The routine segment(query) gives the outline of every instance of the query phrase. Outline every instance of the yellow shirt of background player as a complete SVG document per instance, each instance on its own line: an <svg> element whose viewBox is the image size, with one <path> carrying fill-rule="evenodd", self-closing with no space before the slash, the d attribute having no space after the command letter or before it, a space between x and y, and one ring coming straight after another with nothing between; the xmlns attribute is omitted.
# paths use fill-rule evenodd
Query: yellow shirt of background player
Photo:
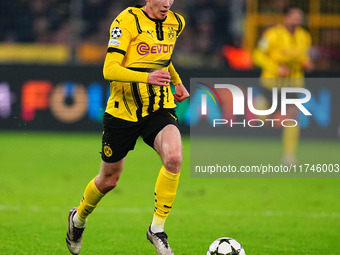
<svg viewBox="0 0 340 255"><path fill-rule="evenodd" d="M311 38L309 33L301 27L295 29L294 33L290 33L285 27L284 25L279 24L265 31L261 39L259 40L257 48L254 52L254 62L262 68L261 78L304 78L303 64L309 59L308 51L311 45ZM280 65L286 65L290 70L289 75L285 77L278 77L278 69ZM269 88L276 86L277 84L268 80L261 83L266 87ZM304 82L300 79L300 83L298 80L293 86L302 87Z"/></svg>

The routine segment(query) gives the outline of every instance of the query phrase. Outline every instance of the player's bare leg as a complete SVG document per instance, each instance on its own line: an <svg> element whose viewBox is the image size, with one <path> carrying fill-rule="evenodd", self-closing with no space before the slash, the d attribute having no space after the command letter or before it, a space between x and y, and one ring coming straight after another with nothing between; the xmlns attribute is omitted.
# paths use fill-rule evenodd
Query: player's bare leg
<svg viewBox="0 0 340 255"><path fill-rule="evenodd" d="M114 163L107 163L102 160L101 169L99 175L89 182L85 190L83 198L78 208L74 208L70 210L68 218L68 229L66 237L66 243L69 250L72 254L79 254L81 249L82 243L83 233L86 224L87 218L93 211L97 206L104 195L111 190L116 187L124 166L124 159Z"/></svg>
<svg viewBox="0 0 340 255"><path fill-rule="evenodd" d="M164 165L166 169L170 172L174 174L179 174L182 162L182 144L180 132L176 126L170 124L163 128L158 134L155 139L154 144L155 149L161 157Z"/></svg>
<svg viewBox="0 0 340 255"><path fill-rule="evenodd" d="M114 163L105 163L107 162L102 161L101 165L101 169L99 174L96 178L95 183L99 191L104 194L115 188L123 170L125 157L119 161Z"/></svg>
<svg viewBox="0 0 340 255"><path fill-rule="evenodd" d="M167 240L168 237L164 231L164 223L172 207L176 194L180 173L180 169L182 161L182 145L180 133L177 127L173 125L167 125L157 135L154 142L154 147L161 157L163 162L163 164L158 177L155 188L155 210L152 223L147 232L147 239L155 246L158 255L171 255L173 252Z"/></svg>
<svg viewBox="0 0 340 255"><path fill-rule="evenodd" d="M284 126L282 135L283 143L283 163L286 165L296 164L297 163L296 154L299 141L300 132L300 128L298 124L297 126L293 127L285 127ZM287 109L287 119L292 119L297 120L298 116L298 109L294 106L288 106Z"/></svg>

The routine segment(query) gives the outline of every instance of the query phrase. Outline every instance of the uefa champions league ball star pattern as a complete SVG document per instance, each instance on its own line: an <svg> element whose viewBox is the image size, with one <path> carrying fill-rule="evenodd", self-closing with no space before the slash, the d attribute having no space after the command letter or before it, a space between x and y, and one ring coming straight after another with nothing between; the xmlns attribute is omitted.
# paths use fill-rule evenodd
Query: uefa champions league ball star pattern
<svg viewBox="0 0 340 255"><path fill-rule="evenodd" d="M115 27L112 29L111 36L113 39L119 39L122 35L122 29L119 27Z"/></svg>
<svg viewBox="0 0 340 255"><path fill-rule="evenodd" d="M245 255L245 252L241 244L237 241L231 238L227 237L223 237L214 241L210 246L207 252L207 255Z"/></svg>

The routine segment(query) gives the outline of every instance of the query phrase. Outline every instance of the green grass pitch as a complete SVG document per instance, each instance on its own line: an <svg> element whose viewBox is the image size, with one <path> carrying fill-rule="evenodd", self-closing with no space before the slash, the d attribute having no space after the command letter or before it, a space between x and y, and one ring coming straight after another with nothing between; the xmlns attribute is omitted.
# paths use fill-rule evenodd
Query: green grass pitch
<svg viewBox="0 0 340 255"><path fill-rule="evenodd" d="M184 138L184 159L180 185L173 209L167 221L166 230L169 236L169 241L176 255L204 255L211 242L220 237L227 236L234 238L243 244L247 255L266 255L297 254L301 255L340 254L340 179L191 179L189 169L189 138ZM101 141L100 134L10 133L1 132L0 137L1 144L0 153L0 255L34 254L68 254L65 242L68 209L78 205L86 185L98 172L100 161L99 153ZM103 254L131 254L146 255L155 254L154 248L146 239L146 230L152 218L154 203L153 190L161 162L155 152L139 140L135 149L128 155L123 173L117 188L106 196L89 219L84 235L82 255ZM302 141L299 151L299 158L309 158L311 154L329 159L330 155L340 155L339 142ZM248 161L256 160L256 153L269 142L273 151L280 151L281 145L279 140L258 141L233 138L232 151L242 153L242 149L247 142L248 149L253 148L254 153L246 156Z"/></svg>

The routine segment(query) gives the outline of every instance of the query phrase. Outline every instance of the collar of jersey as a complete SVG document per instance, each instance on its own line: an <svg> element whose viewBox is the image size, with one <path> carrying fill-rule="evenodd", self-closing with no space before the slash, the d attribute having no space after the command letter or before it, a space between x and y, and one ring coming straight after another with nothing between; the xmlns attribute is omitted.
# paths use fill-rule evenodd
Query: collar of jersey
<svg viewBox="0 0 340 255"><path fill-rule="evenodd" d="M286 33L287 32L290 36L295 36L295 35L297 32L301 27L302 26L297 27L292 34L291 32L290 32L284 24L280 23L279 26L282 28L280 29L284 29Z"/></svg>
<svg viewBox="0 0 340 255"><path fill-rule="evenodd" d="M163 23L167 18L167 15L164 19L160 20L151 18L145 11L144 8L144 6L138 5L136 7L141 9L146 17L151 20L155 22Z"/></svg>

